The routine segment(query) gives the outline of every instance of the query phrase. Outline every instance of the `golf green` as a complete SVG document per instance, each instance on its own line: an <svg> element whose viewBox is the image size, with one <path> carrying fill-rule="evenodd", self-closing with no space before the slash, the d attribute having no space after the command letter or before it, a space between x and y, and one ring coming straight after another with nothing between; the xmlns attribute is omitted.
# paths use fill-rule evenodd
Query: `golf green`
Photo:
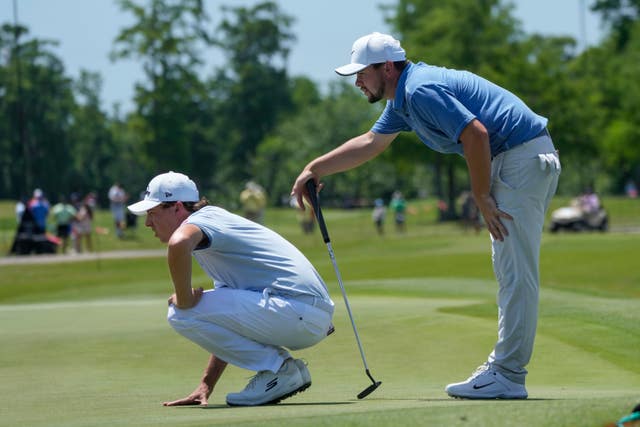
<svg viewBox="0 0 640 427"><path fill-rule="evenodd" d="M157 296L0 306L0 404L2 415L0 426L192 426L209 425L398 426L402 425L545 426L601 426L624 415L637 402L640 378L637 366L638 349L623 350L630 337L638 344L639 302L628 299L602 298L558 290L543 290L540 327L527 385L530 397L527 401L472 401L451 399L442 391L447 383L465 379L486 357L495 341L494 282L459 278L438 279L408 278L400 280L356 281L348 283L356 295L349 298L372 375L383 384L365 400L358 400L355 395L369 385L341 296L333 282L330 289L337 306L334 320L338 331L317 346L294 354L308 361L314 384L310 389L275 406L233 409L224 405L226 393L241 390L253 373L229 366L206 407L166 408L161 402L185 396L195 388L207 360L207 354L173 332L165 321L166 299Z"/></svg>

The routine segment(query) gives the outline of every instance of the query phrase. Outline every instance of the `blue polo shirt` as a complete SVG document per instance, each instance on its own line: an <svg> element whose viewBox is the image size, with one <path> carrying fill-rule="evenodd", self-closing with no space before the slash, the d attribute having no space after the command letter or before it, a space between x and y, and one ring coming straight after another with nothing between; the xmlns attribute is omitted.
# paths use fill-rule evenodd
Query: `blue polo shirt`
<svg viewBox="0 0 640 427"><path fill-rule="evenodd" d="M415 64L409 63L399 78L394 99L388 101L383 112L371 129L373 133L388 134L404 131L414 131L425 145L438 152L463 154L463 148L459 141L460 135L466 126L474 119L478 119L488 130L492 157L536 137L547 126L547 119L534 113L525 103L512 93L491 82L468 71L462 71L433 66L420 62Z"/></svg>

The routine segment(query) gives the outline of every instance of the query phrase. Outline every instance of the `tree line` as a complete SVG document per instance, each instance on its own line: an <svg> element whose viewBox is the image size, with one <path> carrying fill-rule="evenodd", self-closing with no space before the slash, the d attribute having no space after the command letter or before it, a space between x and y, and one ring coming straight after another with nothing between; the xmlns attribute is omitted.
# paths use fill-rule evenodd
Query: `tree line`
<svg viewBox="0 0 640 427"><path fill-rule="evenodd" d="M136 198L152 175L169 170L182 171L193 177L210 200L233 207L246 180L255 180L267 189L270 205L283 203L297 174L309 160L370 127L384 105L369 105L349 79L338 80L323 90L307 76L290 76L287 70L287 58L297 39L291 29L295 19L270 0L248 7L223 6L217 11L219 23L210 31L212 20L200 0L116 0L121 10L134 18L132 26L121 29L113 43L111 59L139 61L145 77L136 83L132 111L123 113L117 105L108 112L101 98L102 78L99 72L84 69L76 80L66 74L63 61L51 51L56 41L31 38L28 28L18 23L3 23L0 36L0 199L18 199L39 186L55 199L60 194L96 192L104 204L109 186L118 181ZM640 183L640 131L636 123L640 123L640 0L593 0L590 5L606 25L605 37L598 44L580 51L574 38L527 34L513 14L513 5L503 0L400 0L379 8L394 35L401 40L410 60L473 71L516 93L536 112L549 118L549 127L564 166L559 192L573 195L589 185L606 194L622 193L627 182ZM426 194L451 202L469 186L463 159L428 151L412 134L402 134L383 155L356 170L326 178L325 200L340 203L386 197L399 188L410 198ZM225 56L223 65L202 73L203 58L214 53Z"/></svg>

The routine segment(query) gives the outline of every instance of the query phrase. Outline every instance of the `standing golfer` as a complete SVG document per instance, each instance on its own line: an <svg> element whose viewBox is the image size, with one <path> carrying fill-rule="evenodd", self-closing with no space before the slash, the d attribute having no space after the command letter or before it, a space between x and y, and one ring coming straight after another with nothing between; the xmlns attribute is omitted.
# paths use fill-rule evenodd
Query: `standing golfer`
<svg viewBox="0 0 640 427"><path fill-rule="evenodd" d="M168 245L167 259L175 292L169 299L168 321L177 332L207 350L211 355L203 376L195 391L185 398L171 402L165 402L165 406L184 405L205 405L227 363L257 372L243 391L226 395L228 405L249 406L276 403L311 386L311 377L304 362L292 358L286 348L294 350L313 346L326 337L330 330L334 305L320 276L304 255L290 243L272 230L215 206L208 206L206 199L200 199L198 189L192 180L180 173L169 172L157 176L150 181L144 199L127 207L136 215L146 214L145 225L153 230L157 238ZM215 284L215 289L205 291L192 288L192 255Z"/></svg>
<svg viewBox="0 0 640 427"><path fill-rule="evenodd" d="M414 131L425 145L439 152L460 154L466 158L473 196L491 235L493 266L499 284L498 299L498 340L486 363L480 366L466 381L448 385L445 392L454 397L487 399L492 398L516 399L528 397L525 386L526 366L531 357L536 330L539 290L539 252L545 212L556 189L560 170L559 158L546 128L547 119L536 114L512 93L472 73L407 61L405 53L399 42L389 35L373 33L357 39L352 47L351 62L334 70L342 76L357 74L355 84L367 96L370 104L386 98L386 107L370 131L349 140L337 148L310 162L294 182L292 192L301 207L306 182L312 178L317 184L321 177L353 168L375 157L386 149L401 131Z"/></svg>

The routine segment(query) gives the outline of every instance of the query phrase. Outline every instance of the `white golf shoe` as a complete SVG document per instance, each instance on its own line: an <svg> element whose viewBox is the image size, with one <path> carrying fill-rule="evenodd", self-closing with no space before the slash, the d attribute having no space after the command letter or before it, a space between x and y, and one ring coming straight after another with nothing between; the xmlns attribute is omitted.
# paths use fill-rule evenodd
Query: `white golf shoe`
<svg viewBox="0 0 640 427"><path fill-rule="evenodd" d="M303 383L305 387L305 389L309 387L312 383L310 374L306 363L301 359L295 359L296 366L297 366L300 372Z"/></svg>
<svg viewBox="0 0 640 427"><path fill-rule="evenodd" d="M466 381L447 385L445 391L452 397L471 399L526 399L528 394L524 385L512 381L493 369L489 365L485 364L479 367Z"/></svg>
<svg viewBox="0 0 640 427"><path fill-rule="evenodd" d="M310 375L308 384L304 381L296 360L290 358L285 361L277 373L269 371L260 371L253 377L243 391L236 393L229 393L226 398L227 404L231 406L253 406L271 404L275 404L299 392L306 390L310 385Z"/></svg>

